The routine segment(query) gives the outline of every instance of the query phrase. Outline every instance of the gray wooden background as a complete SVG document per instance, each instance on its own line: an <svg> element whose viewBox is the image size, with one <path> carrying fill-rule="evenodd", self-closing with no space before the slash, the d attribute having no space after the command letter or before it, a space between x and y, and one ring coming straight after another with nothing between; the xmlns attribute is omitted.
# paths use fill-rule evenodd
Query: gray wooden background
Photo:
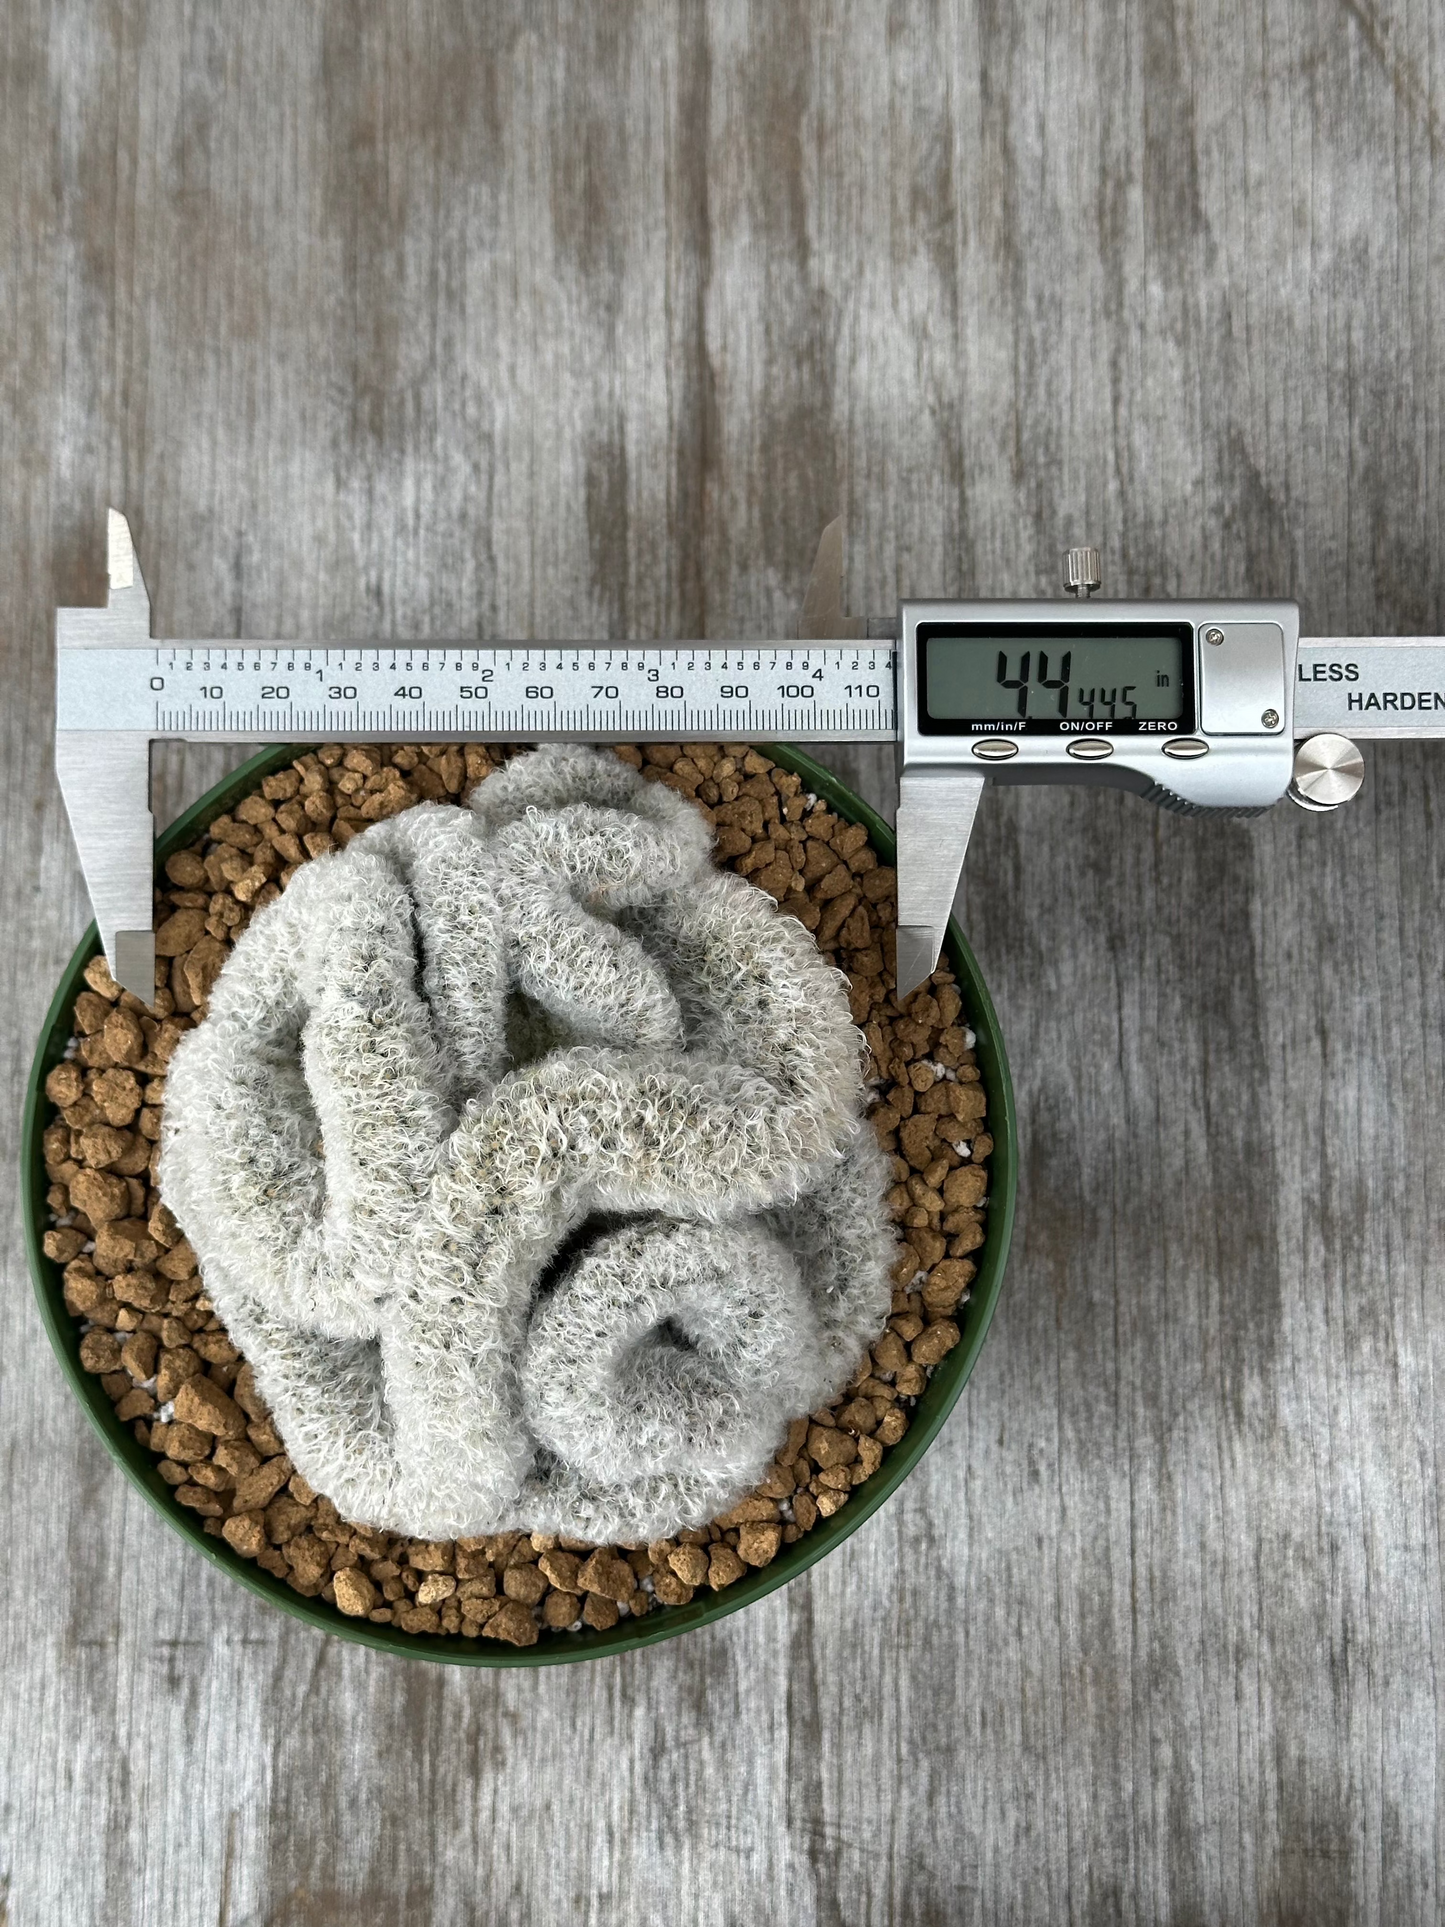
<svg viewBox="0 0 1445 1927"><path fill-rule="evenodd" d="M165 634L754 635L792 620L823 519L847 513L851 606L886 611L899 593L1049 593L1066 542L1098 540L1112 591L1297 594L1309 633L1445 629L1445 39L1437 0L1122 0L739 4L8 0L0 10L0 990L6 1219L0 1299L0 1922L290 1927L359 1923L1250 1923L1429 1922L1442 1910L1442 1506L1445 749L1380 748L1360 802L1331 820L1282 809L1254 825L1179 822L1115 794L990 793L970 858L966 916L1009 1036L1023 1125L1020 1230L1002 1312L962 1406L908 1488L822 1568L746 1615L657 1651L584 1668L483 1676L379 1659L297 1628L202 1567L113 1471L64 1388L28 1299L13 1186L19 1095L42 1009L88 914L50 767L51 606L102 595L106 504L129 511ZM213 759L169 756L170 793L203 781ZM883 794L886 761L837 759Z"/></svg>

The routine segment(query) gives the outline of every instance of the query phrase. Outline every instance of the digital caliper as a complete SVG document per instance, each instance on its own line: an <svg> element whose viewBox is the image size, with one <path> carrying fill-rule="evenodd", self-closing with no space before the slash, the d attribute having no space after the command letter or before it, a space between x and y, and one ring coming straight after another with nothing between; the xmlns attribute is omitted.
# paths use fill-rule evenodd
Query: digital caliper
<svg viewBox="0 0 1445 1927"><path fill-rule="evenodd" d="M152 816L148 797L152 741L894 741L899 748L897 993L913 989L936 965L984 782L1109 784L1185 813L1256 814L1287 794L1309 810L1330 810L1356 794L1364 778L1357 738L1445 738L1445 638L1300 639L1296 604L1281 600L1098 601L1098 551L1072 548L1065 558L1066 601L904 601L895 620L865 622L842 615L842 522L824 530L796 639L746 642L202 641L153 639L148 595L124 516L110 511L107 606L57 610L56 766L107 958L117 981L148 1001L154 989Z"/></svg>

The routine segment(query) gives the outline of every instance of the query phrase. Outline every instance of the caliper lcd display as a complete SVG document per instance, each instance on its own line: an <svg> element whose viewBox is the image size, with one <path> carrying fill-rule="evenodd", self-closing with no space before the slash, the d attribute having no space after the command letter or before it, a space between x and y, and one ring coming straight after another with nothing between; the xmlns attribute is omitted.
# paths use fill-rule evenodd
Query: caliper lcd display
<svg viewBox="0 0 1445 1927"><path fill-rule="evenodd" d="M917 628L921 729L926 733L1128 734L1186 732L1194 727L1193 629L1189 624L1008 624L923 622Z"/></svg>

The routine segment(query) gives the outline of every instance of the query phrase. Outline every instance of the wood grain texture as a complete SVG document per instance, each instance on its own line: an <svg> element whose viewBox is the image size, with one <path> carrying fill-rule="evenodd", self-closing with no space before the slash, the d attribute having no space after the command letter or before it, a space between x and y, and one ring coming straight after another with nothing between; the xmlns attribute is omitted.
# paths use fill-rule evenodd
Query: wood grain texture
<svg viewBox="0 0 1445 1927"><path fill-rule="evenodd" d="M19 1091L47 995L87 916L50 765L50 607L102 593L106 503L128 510L165 634L762 635L791 618L822 521L847 513L851 606L885 610L899 593L1046 593L1067 541L1098 540L1112 591L1297 594L1309 633L1445 630L1445 47L1436 0L1082 0L1076 5L522 4L12 0L0 11L0 538L3 1162L14 1172ZM114 1473L65 1390L30 1306L13 1203L0 1257L0 1501L9 1609L0 1620L0 1921L280 1927L379 1922L1011 1923L1430 1922L1442 1908L1442 1454L1445 752L1375 749L1364 796L1338 818L1184 823L1114 794L1007 790L986 796L966 880L967 922L1002 1011L1024 1120L1020 1231L1003 1309L965 1401L911 1483L834 1558L751 1612L675 1645L582 1669L475 1676L380 1659L304 1632L203 1568ZM886 796L886 759L839 751L837 764ZM172 791L216 762L170 756Z"/></svg>

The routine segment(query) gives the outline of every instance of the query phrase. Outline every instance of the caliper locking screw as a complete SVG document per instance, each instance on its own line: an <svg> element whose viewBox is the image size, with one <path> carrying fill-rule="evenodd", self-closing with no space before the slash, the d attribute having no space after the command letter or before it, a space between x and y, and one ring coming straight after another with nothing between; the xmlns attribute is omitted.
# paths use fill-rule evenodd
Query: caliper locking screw
<svg viewBox="0 0 1445 1927"><path fill-rule="evenodd" d="M1279 714L1274 708L1264 710L1261 719L1262 726L1267 729L1273 729L1278 727L1280 719Z"/></svg>
<svg viewBox="0 0 1445 1927"><path fill-rule="evenodd" d="M1204 639L1207 644L1218 646L1224 643L1224 635L1222 630L1216 627L1211 627L1204 632Z"/></svg>
<svg viewBox="0 0 1445 1927"><path fill-rule="evenodd" d="M1099 550L1090 546L1077 546L1067 550L1064 559L1063 581L1066 592L1077 597L1082 592L1087 598L1100 588L1101 576Z"/></svg>

